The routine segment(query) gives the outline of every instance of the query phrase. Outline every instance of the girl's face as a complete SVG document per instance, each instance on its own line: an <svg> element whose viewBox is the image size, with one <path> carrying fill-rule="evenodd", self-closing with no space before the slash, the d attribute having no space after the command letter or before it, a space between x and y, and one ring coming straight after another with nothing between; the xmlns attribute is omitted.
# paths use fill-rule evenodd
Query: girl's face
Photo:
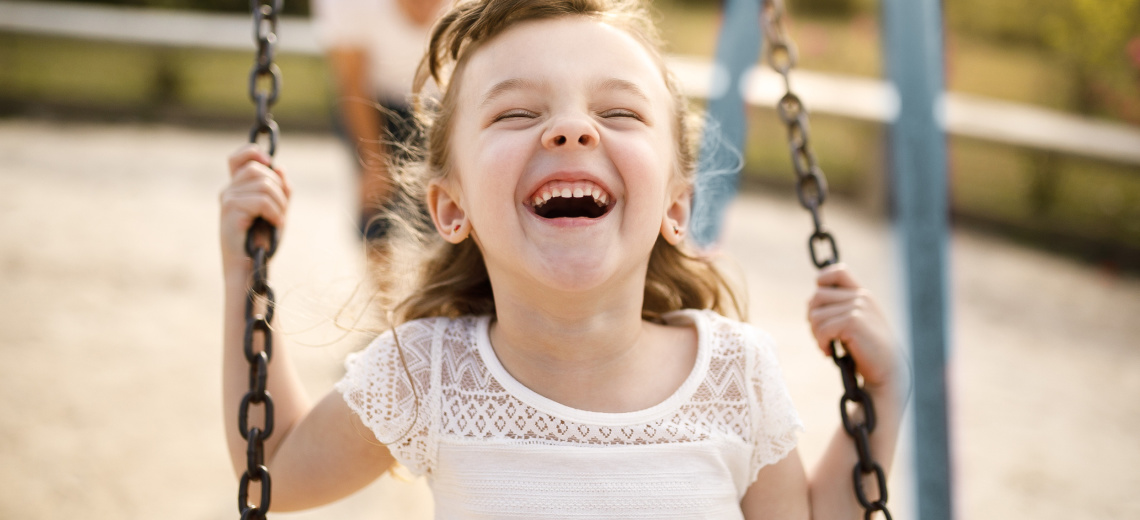
<svg viewBox="0 0 1140 520"><path fill-rule="evenodd" d="M644 282L650 251L661 232L674 244L687 223L689 200L684 186L675 180L676 143L672 99L657 62L640 42L620 29L583 16L521 23L499 35L474 52L462 71L450 140L450 178L432 185L428 199L440 233L455 243L469 234L480 246L497 293L502 282L567 291L604 290L614 283Z"/></svg>

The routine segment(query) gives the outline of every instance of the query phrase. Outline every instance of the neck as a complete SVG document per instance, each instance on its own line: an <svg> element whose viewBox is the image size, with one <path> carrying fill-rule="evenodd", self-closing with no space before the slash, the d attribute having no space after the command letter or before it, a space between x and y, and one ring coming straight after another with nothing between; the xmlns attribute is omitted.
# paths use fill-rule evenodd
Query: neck
<svg viewBox="0 0 1140 520"><path fill-rule="evenodd" d="M552 370L567 371L590 370L603 367L625 356L637 343L643 329L641 314L643 288L631 295L632 289L611 288L594 294L545 294L538 298L522 298L508 291L495 291L496 322L492 328L493 343L499 355L539 367L548 367Z"/></svg>
<svg viewBox="0 0 1140 520"><path fill-rule="evenodd" d="M556 310L545 306L507 305L499 308L500 298L496 293L497 317L490 330L491 343L503 367L520 383L543 396L571 407L597 411L625 411L643 408L646 402L636 401L633 405L625 401L630 394L625 385L640 378L635 377L637 368L643 366L646 358L645 324L640 318L640 308L585 309L583 305L573 305L563 298L548 298L558 304Z"/></svg>
<svg viewBox="0 0 1140 520"><path fill-rule="evenodd" d="M616 278L603 289L578 292L559 292L545 288L537 294L529 291L513 291L505 284L495 283L496 320L491 326L490 339L496 355L506 370L523 385L552 400L579 409L608 412L640 410L661 402L675 391L691 371L696 357L696 335L693 329L656 326L641 319L644 289L643 274Z"/></svg>

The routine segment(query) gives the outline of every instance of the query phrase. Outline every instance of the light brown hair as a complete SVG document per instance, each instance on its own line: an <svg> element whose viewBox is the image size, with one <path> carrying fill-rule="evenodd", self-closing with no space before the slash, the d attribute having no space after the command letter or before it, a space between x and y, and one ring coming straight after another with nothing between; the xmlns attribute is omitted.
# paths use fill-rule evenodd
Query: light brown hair
<svg viewBox="0 0 1140 520"><path fill-rule="evenodd" d="M423 136L421 159L394 167L404 198L388 216L395 224L372 267L381 287L386 306L393 309L390 325L427 317L495 313L492 289L481 252L472 239L454 245L443 240L436 231L409 217L426 196L426 188L433 179L445 179L451 172L449 145L452 118L464 66L481 45L521 22L576 16L592 18L624 30L643 43L657 61L673 99L676 154L674 177L691 189L696 167L697 119L664 63L659 36L643 5L637 0L461 0L437 22L415 80L416 112ZM685 246L674 246L659 236L650 254L643 301L642 318L660 322L663 313L686 308L709 309L743 318L745 312L734 290L710 259L693 253ZM441 95L429 96L424 93L429 80L439 87Z"/></svg>

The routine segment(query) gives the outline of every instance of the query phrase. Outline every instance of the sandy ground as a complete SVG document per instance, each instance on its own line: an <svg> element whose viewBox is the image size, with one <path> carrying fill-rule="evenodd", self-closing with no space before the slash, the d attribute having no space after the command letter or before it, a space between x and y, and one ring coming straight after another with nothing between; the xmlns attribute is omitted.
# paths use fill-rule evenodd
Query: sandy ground
<svg viewBox="0 0 1140 520"><path fill-rule="evenodd" d="M216 238L216 196L225 179L224 155L244 142L243 132L213 133L158 126L100 126L0 120L0 407L0 518L236 518L236 486L224 448L219 384L221 285ZM1140 281L959 230L952 238L953 445L957 518L975 519L1140 519L1140 322ZM313 394L325 393L340 374L343 355L367 340L362 334L343 334L331 321L361 275L361 254L354 236L348 156L332 137L285 135L278 158L297 182L293 214L270 277L280 299L281 323ZM752 298L752 320L774 333L794 397L808 428L800 448L810 466L833 429L840 387L835 366L813 350L803 316L814 273L803 251L808 222L791 195L749 194L731 208L724 250L738 261ZM902 323L893 237L887 225L833 202L826 210L846 259ZM430 494L423 481L384 478L348 500L309 512L274 516L278 518L431 518ZM895 518L913 518L912 471L906 455L895 464L891 500Z"/></svg>

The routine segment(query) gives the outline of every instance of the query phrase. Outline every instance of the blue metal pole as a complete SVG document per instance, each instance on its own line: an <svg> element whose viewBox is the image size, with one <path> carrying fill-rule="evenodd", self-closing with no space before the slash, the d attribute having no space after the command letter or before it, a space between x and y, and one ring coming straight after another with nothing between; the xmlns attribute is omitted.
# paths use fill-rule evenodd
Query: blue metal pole
<svg viewBox="0 0 1140 520"><path fill-rule="evenodd" d="M707 119L700 150L699 171L694 196L691 235L699 246L707 246L715 242L719 236L724 212L737 190L747 134L747 113L742 90L742 79L749 69L757 63L763 35L760 20L760 0L726 0L717 45L714 76L707 106Z"/></svg>
<svg viewBox="0 0 1140 520"><path fill-rule="evenodd" d="M890 154L897 227L900 237L904 267L909 336L914 366L914 404L916 484L918 518L922 520L951 520L952 514L946 368L948 340L948 318L946 256L948 237L948 205L946 140L936 112L943 89L943 66L941 6L939 0L883 0L884 50L889 78L897 88L900 102L899 114L890 131Z"/></svg>

